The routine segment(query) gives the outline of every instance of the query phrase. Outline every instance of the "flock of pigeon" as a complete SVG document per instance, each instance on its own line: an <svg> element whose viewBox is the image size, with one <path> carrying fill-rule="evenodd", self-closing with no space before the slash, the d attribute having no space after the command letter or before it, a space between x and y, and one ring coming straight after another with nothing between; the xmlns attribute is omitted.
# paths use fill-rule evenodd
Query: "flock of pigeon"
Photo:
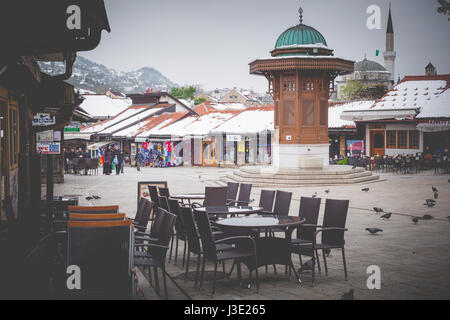
<svg viewBox="0 0 450 320"><path fill-rule="evenodd" d="M437 201L435 199L437 199L439 195L438 193L438 189L436 187L432 186L433 196L434 194L434 199L428 199L424 200L427 202L423 205L425 205L430 208L434 206L435 206ZM413 223L416 224L421 220L429 220L433 219L433 215L425 214L421 217L413 217L412 220ZM378 234L376 233L381 232L384 230L377 228L366 228L366 230L372 234ZM392 214L393 213L386 213L381 216L381 218L386 220L391 218ZM379 213L384 212L382 208L374 207L373 210L377 213ZM366 192L369 191L369 188L365 188L361 190ZM447 219L450 219L450 216L448 216Z"/></svg>

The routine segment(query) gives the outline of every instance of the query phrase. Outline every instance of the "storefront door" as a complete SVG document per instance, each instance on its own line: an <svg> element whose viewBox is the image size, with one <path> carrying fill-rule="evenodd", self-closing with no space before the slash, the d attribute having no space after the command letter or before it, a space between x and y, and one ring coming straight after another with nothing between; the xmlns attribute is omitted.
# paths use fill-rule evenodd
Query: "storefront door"
<svg viewBox="0 0 450 320"><path fill-rule="evenodd" d="M371 156L377 156L375 155L384 156L385 154L385 131L380 131L375 130L371 131L371 139L370 143L371 149Z"/></svg>

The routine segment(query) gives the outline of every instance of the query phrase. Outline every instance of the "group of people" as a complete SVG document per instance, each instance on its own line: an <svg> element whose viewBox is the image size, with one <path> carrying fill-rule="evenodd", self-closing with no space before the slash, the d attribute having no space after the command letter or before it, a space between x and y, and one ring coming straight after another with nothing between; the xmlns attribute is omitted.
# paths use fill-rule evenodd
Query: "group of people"
<svg viewBox="0 0 450 320"><path fill-rule="evenodd" d="M112 174L112 169L114 165L116 171L116 175L118 175L123 172L125 163L123 153L119 148L117 145L113 147L109 146L104 150L103 155L103 174L108 175Z"/></svg>
<svg viewBox="0 0 450 320"><path fill-rule="evenodd" d="M68 163L69 163L74 160L72 159L79 158L91 158L91 155L89 150L88 149L82 150L84 149L80 147L76 150L77 149L73 148L69 150L65 148L64 149L64 158L67 164Z"/></svg>

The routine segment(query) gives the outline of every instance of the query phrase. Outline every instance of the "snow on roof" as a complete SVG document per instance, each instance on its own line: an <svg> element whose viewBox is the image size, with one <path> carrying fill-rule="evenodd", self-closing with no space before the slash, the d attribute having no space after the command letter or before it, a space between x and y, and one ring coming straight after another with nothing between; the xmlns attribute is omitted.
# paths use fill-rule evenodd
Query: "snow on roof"
<svg viewBox="0 0 450 320"><path fill-rule="evenodd" d="M221 111L215 111L197 116L190 116L177 121L163 127L159 131L155 132L156 130L146 131L138 135L138 137L148 137L151 133L152 135L171 136L182 136L193 135L197 136L206 135L215 128L220 125L225 121L233 117L239 111L229 111L225 112Z"/></svg>
<svg viewBox="0 0 450 320"><path fill-rule="evenodd" d="M352 102L336 103L330 103L328 110L328 128L339 128L350 127L355 128L356 126L354 121L346 120L342 120L340 117L343 111L352 110L360 110L369 109L373 105L374 101L350 101Z"/></svg>
<svg viewBox="0 0 450 320"><path fill-rule="evenodd" d="M321 43L317 43L313 44L295 44L280 46L275 49L283 49L300 48L320 48L330 50L334 50Z"/></svg>
<svg viewBox="0 0 450 320"><path fill-rule="evenodd" d="M144 111L139 113L139 112L136 113L132 116L105 129L101 131L99 131L99 133L104 134L108 134L113 133L119 130L120 130L126 126L133 124L135 122L144 120L148 117L157 112L163 110L163 108L148 108L148 109Z"/></svg>
<svg viewBox="0 0 450 320"><path fill-rule="evenodd" d="M105 95L92 95L88 94L83 96L84 100L80 105L81 108L90 114L94 117L107 117L116 115L121 112L128 108L133 102L129 99L113 99Z"/></svg>
<svg viewBox="0 0 450 320"><path fill-rule="evenodd" d="M135 136L143 137L147 137L153 134L157 134L160 129L169 124L177 120L183 116L187 114L187 112L176 112L174 113L165 113L152 117L133 126L115 133L113 136L118 136L137 137Z"/></svg>
<svg viewBox="0 0 450 320"><path fill-rule="evenodd" d="M247 107L245 104L241 103L219 103L215 104L211 104L209 107L214 109L217 110L243 110L247 108Z"/></svg>
<svg viewBox="0 0 450 320"><path fill-rule="evenodd" d="M274 107L264 107L266 108L251 109L245 110L236 115L215 128L212 132L218 133L219 132L223 132L241 134L262 132L267 130L272 131L274 130Z"/></svg>
<svg viewBox="0 0 450 320"><path fill-rule="evenodd" d="M141 106L137 107L133 106L121 112L114 117L100 122L95 123L86 127L82 128L83 131L88 132L93 132L91 133L99 132L128 118L145 109L149 107L149 105L145 105L147 106Z"/></svg>
<svg viewBox="0 0 450 320"><path fill-rule="evenodd" d="M420 113L415 118L450 118L450 87L442 93L438 95L433 99L432 99L426 104L422 107Z"/></svg>
<svg viewBox="0 0 450 320"><path fill-rule="evenodd" d="M408 108L417 108L423 107L443 91L448 83L444 80L435 80L430 79L426 80L408 80L400 82L389 91L378 101L373 105L372 109L376 110L380 110L380 108L399 109Z"/></svg>

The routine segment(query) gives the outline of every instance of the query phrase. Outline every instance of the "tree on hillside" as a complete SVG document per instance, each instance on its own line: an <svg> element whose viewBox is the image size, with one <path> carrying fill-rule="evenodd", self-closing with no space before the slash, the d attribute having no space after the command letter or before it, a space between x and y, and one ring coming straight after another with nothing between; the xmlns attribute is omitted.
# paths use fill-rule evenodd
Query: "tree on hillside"
<svg viewBox="0 0 450 320"><path fill-rule="evenodd" d="M188 86L190 87L183 87L177 88L175 87L171 89L171 95L176 98L179 99L189 99L194 100L194 96L196 92L196 88L192 86Z"/></svg>

